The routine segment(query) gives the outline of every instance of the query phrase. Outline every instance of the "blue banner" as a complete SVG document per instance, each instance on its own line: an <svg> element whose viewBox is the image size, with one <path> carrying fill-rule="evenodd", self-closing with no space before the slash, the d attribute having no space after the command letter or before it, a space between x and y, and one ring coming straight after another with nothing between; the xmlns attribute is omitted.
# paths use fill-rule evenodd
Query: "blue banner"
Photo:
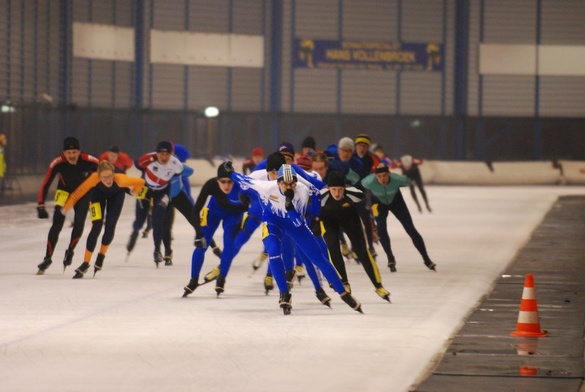
<svg viewBox="0 0 585 392"><path fill-rule="evenodd" d="M443 45L434 43L402 43L380 42L301 39L295 39L293 46L293 67L298 68L307 68L324 69L328 68L380 70L408 71L441 72L444 64Z"/></svg>

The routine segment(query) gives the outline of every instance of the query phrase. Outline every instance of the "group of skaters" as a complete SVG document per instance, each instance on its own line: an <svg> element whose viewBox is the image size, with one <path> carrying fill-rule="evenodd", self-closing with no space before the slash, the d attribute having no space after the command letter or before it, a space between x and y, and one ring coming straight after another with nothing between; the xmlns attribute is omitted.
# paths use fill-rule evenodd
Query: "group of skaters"
<svg viewBox="0 0 585 392"><path fill-rule="evenodd" d="M227 278L233 260L259 227L265 250L254 263L255 270L267 259L267 269L264 285L267 294L276 286L279 291L279 305L285 315L292 311L292 287L308 274L318 300L325 306L330 306L331 299L324 289L322 276L347 305L362 313L361 303L352 294L344 258L352 258L362 265L378 296L390 303L390 292L383 287L376 259L375 243L379 243L386 254L390 271L397 272L397 265L387 228L388 212L392 213L405 229L428 269L436 271L436 264L429 258L423 238L416 228L399 188L409 187L420 212L422 211L413 186L418 186L428 211L431 212L418 167L423 160L406 155L396 162L386 156L381 146L373 144L368 134L359 134L354 139L345 137L321 150L317 149L315 139L309 136L303 140L299 154L290 142L283 142L267 157L259 146L253 149L251 157L244 161L241 172L237 172L229 160L218 166L217 175L206 181L196 199L192 198L189 178L194 172L186 163L190 152L183 146L166 141L159 142L154 150L134 160L114 146L98 158L81 151L78 139L69 136L64 140L63 153L51 161L38 195L37 214L42 220L50 217L44 205L51 182L58 177L52 226L49 231L44 259L38 266L37 274L42 275L52 263L53 254L68 211L75 210L71 238L63 260L64 271L72 263L75 248L82 235L88 211L92 223L81 265L76 269L73 278L81 279L88 270L102 230L101 244L94 262L94 274L103 268L106 253L113 239L126 194L136 197L136 214L127 248L131 252L143 227L147 224L143 237L151 230L154 244L153 261L158 269L159 264L172 265L172 227L175 209L179 211L193 228L195 236L189 283L184 287L183 297L189 296L202 284L214 281L217 295L224 293ZM220 263L200 279L206 252L211 247ZM214 235L221 224L223 232L222 250L215 244ZM125 174L134 164L142 173L142 177L132 177ZM402 169L402 175L390 169Z"/></svg>

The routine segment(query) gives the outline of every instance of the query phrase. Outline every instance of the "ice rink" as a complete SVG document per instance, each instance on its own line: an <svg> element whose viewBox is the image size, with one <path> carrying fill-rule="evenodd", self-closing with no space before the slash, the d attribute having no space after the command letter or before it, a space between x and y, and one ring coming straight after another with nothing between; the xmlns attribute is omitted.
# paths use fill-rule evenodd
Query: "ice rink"
<svg viewBox="0 0 585 392"><path fill-rule="evenodd" d="M236 258L227 280L225 293L217 299L213 283L198 288L189 298L181 298L184 286L189 281L193 234L185 219L177 213L174 229L174 266L154 268L152 237L141 239L127 261L125 248L134 215L134 202L129 196L102 271L92 278L93 267L82 280L71 280L75 268L81 263L90 221L76 250L73 266L63 273L62 258L70 236L70 227L64 228L50 267L44 276L34 275L44 255L46 238L52 220L38 220L34 203L0 207L1 268L0 273L0 391L320 391L408 391L424 377L464 318L507 266L560 194L585 194L585 187L490 187L430 186L426 187L433 213L418 213L407 189L402 192L438 272L429 271L399 223L390 215L389 225L398 272L390 274L382 248L376 246L384 286L392 292L391 305L377 296L361 266L348 260L348 272L354 295L362 302L363 314L352 311L329 287L325 287L332 299L332 310L319 303L308 278L294 286L292 315L284 316L278 306L278 292L264 293L262 269L254 274L250 265L262 249L259 231ZM203 273L217 265L219 259L208 250ZM215 237L221 245L220 231Z"/></svg>

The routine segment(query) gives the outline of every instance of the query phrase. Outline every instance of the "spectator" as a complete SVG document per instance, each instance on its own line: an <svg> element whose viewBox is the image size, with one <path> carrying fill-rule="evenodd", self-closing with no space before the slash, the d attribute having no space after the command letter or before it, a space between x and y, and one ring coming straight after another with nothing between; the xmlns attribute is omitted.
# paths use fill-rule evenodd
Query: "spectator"
<svg viewBox="0 0 585 392"><path fill-rule="evenodd" d="M263 149L259 147L256 147L252 149L250 158L243 161L242 168L242 172L245 174L250 174L261 161L264 160L264 153Z"/></svg>

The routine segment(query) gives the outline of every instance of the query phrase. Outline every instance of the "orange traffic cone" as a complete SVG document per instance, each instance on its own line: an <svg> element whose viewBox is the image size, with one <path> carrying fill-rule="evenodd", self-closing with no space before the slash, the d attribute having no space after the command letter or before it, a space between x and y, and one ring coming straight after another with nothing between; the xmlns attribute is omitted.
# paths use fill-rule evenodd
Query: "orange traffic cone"
<svg viewBox="0 0 585 392"><path fill-rule="evenodd" d="M547 331L541 331L538 313L538 308L535 293L533 274L527 274L525 280L521 303L519 313L516 330L510 334L511 336L526 337L542 337L547 336Z"/></svg>
<svg viewBox="0 0 585 392"><path fill-rule="evenodd" d="M537 368L525 366L520 366L519 368L521 376L533 376L537 375Z"/></svg>

